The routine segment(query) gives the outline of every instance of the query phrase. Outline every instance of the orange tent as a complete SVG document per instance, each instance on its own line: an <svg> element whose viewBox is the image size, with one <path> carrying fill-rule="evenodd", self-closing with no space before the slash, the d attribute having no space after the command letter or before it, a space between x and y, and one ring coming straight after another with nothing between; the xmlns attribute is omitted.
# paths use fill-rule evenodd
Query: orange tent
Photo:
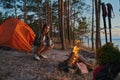
<svg viewBox="0 0 120 80"><path fill-rule="evenodd" d="M35 35L33 31L27 24L23 22L18 19L14 18L10 18L8 19L1 25L0 26L0 46L4 46L8 47L22 51L26 51L29 52L31 51L31 47L35 37Z"/></svg>

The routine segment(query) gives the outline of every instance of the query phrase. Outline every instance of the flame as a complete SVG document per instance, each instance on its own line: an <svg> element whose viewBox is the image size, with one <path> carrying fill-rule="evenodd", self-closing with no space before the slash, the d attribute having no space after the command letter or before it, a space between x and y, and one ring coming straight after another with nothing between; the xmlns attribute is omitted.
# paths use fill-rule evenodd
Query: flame
<svg viewBox="0 0 120 80"><path fill-rule="evenodd" d="M73 55L72 59L71 64L75 64L79 57L79 54L78 53L80 49L79 44L80 46L80 40L77 40L73 49Z"/></svg>

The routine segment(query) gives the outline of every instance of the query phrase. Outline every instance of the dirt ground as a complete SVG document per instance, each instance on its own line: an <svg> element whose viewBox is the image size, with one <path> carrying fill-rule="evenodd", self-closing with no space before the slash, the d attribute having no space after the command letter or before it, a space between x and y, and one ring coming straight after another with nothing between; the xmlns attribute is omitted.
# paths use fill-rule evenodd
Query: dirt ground
<svg viewBox="0 0 120 80"><path fill-rule="evenodd" d="M93 72L92 71L87 74L84 75L80 74L75 74L71 71L72 72L68 72L60 71L58 68L58 64L68 58L68 56L71 51L72 50L65 50L53 49L49 51L45 54L48 56L48 59L42 59L39 61L35 61L33 57L34 57L34 54L32 53L21 52L13 50L0 50L0 80L92 80L92 76ZM80 54L87 59L90 59L87 61L91 62L92 61L90 60L94 58L94 54L92 53L90 53L85 51L81 51Z"/></svg>

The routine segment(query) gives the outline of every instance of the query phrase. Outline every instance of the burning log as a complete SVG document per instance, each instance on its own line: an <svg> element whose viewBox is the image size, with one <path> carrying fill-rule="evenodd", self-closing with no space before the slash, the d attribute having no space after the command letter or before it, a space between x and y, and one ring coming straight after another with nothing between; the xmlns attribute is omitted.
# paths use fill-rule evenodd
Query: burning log
<svg viewBox="0 0 120 80"><path fill-rule="evenodd" d="M88 63L83 59L82 58L78 53L80 50L81 49L79 45L80 45L80 41L77 41L75 46L74 46L73 50L70 54L68 58L63 62L59 63L58 67L60 68L58 69L65 71L65 72L69 72L70 69L74 69L76 71L80 70L79 69L77 63L81 63L82 61L83 65L84 63L87 68L89 72L90 71L93 70L93 66L92 65Z"/></svg>

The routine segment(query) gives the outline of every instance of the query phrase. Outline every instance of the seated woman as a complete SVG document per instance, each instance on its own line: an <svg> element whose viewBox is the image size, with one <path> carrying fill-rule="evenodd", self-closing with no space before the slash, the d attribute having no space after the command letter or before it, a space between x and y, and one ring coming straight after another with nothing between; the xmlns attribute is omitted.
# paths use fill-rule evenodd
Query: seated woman
<svg viewBox="0 0 120 80"><path fill-rule="evenodd" d="M40 60L40 57L45 58L46 58L48 57L44 55L46 51L47 51L53 48L54 45L53 44L51 39L49 35L50 26L46 24L44 24L41 32L39 40L40 42L40 47L39 47L34 51L35 55L34 57L36 60Z"/></svg>

